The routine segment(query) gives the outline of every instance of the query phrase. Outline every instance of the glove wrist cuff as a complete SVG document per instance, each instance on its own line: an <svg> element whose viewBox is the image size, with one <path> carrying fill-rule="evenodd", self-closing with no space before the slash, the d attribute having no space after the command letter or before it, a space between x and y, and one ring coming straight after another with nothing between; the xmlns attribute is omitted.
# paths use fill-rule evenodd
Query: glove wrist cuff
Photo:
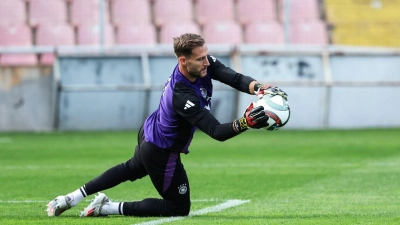
<svg viewBox="0 0 400 225"><path fill-rule="evenodd" d="M254 91L257 92L261 89L260 88L264 87L266 85L259 83L255 83L254 86Z"/></svg>
<svg viewBox="0 0 400 225"><path fill-rule="evenodd" d="M233 128L239 133L240 133L247 130L248 128L249 130L249 126L248 126L246 118L243 117L234 121L233 122Z"/></svg>

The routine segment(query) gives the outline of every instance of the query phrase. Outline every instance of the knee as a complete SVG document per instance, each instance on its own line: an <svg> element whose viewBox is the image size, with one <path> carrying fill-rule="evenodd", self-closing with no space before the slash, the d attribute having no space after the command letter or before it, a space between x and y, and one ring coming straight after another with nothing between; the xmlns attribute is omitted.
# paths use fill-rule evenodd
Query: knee
<svg viewBox="0 0 400 225"><path fill-rule="evenodd" d="M188 216L190 211L191 205L190 201L187 205L182 206L179 213L181 214L178 216Z"/></svg>
<svg viewBox="0 0 400 225"><path fill-rule="evenodd" d="M174 216L188 216L190 211L191 206L191 202L189 201L187 202L183 202L185 203L179 202L181 203L175 203L173 207L172 206Z"/></svg>

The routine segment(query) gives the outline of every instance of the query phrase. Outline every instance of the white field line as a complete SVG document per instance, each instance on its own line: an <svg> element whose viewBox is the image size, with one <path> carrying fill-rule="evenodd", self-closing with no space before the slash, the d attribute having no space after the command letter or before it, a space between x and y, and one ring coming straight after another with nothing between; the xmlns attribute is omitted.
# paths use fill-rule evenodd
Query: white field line
<svg viewBox="0 0 400 225"><path fill-rule="evenodd" d="M187 217L172 217L155 220L136 224L133 225L159 225L157 224L167 223L179 220L182 220L189 217L207 214L209 213L222 211L222 210L237 206L251 201L249 200L227 200L226 202L210 207L209 207L191 212Z"/></svg>
<svg viewBox="0 0 400 225"><path fill-rule="evenodd" d="M3 203L15 204L24 203L47 203L52 199L47 199L49 200L0 200L0 204ZM191 202L220 202L225 201L227 200L221 199L193 199L195 200L191 200ZM112 199L112 201L119 202L126 202L137 201L141 201L139 200L124 200ZM84 202L91 202L91 199L85 199Z"/></svg>

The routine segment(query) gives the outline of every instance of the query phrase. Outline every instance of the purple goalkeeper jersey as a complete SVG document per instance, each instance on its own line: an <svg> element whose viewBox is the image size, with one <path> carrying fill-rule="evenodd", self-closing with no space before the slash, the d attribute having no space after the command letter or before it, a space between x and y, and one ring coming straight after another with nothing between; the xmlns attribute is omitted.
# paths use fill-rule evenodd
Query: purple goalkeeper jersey
<svg viewBox="0 0 400 225"><path fill-rule="evenodd" d="M145 141L152 143L160 148L173 152L189 153L188 148L195 132L196 126L209 135L217 139L226 139L237 135L230 123L225 126L219 126L218 130L216 126L220 124L216 118L211 115L211 99L213 91L212 79L217 80L238 90L244 92L249 93L249 85L254 79L236 72L223 64L214 57L208 55L207 57L210 64L207 70L207 75L192 82L185 78L179 70L178 64L165 84L158 108L146 120L144 124Z"/></svg>
<svg viewBox="0 0 400 225"><path fill-rule="evenodd" d="M188 147L192 139L196 128L194 125L204 114L203 108L211 110L212 83L209 71L205 77L196 79L194 82L191 82L179 71L178 64L172 74L165 84L159 106L156 111L149 116L145 122L144 129L146 141L152 143L161 148L168 149L175 152L179 152L188 153Z"/></svg>

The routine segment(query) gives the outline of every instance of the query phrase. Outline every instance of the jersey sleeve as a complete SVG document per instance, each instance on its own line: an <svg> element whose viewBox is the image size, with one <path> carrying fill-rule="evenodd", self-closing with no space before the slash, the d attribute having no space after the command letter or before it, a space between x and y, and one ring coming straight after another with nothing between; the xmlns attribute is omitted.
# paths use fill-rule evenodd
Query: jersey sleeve
<svg viewBox="0 0 400 225"><path fill-rule="evenodd" d="M206 109L200 106L200 101L194 90L181 83L176 83L174 89L173 99L173 103L174 111L182 117L192 125L198 127L199 129L213 138L220 141L225 141L239 134L233 129L232 123L220 124L218 120Z"/></svg>
<svg viewBox="0 0 400 225"><path fill-rule="evenodd" d="M192 88L188 87L184 84L179 82L175 84L173 95L173 107L175 112L182 117L192 125L194 126L202 117L208 113L208 111L201 107L199 98L195 92Z"/></svg>
<svg viewBox="0 0 400 225"><path fill-rule="evenodd" d="M242 92L244 92L250 94L249 86L252 81L256 80L250 77L251 76L246 76L237 72L221 63L220 61L213 56L208 55L208 60L210 64L208 68L211 74L211 78L217 80L234 88Z"/></svg>

